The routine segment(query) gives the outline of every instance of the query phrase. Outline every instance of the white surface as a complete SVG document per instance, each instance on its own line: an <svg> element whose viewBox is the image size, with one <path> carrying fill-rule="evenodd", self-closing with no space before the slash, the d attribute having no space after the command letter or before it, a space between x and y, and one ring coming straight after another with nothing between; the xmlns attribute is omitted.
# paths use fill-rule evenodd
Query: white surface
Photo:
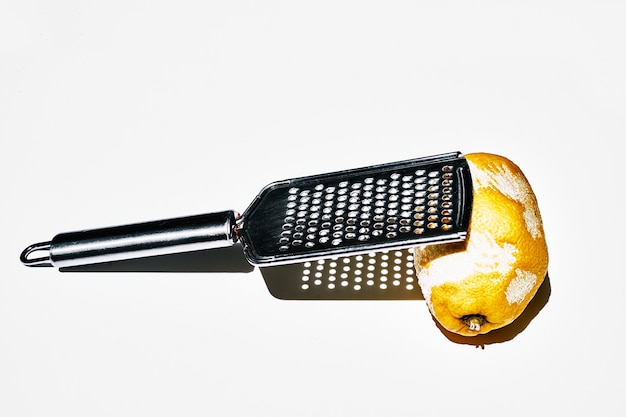
<svg viewBox="0 0 626 417"><path fill-rule="evenodd" d="M626 7L620 1L448 2L329 2L77 1L6 1L0 3L0 115L2 211L0 294L0 416L271 416L546 415L623 415L626 365L620 345L626 285L623 273L623 160L618 149L626 133ZM274 180L452 151L490 151L509 157L524 169L540 201L550 252L550 300L524 330L510 340L478 347L449 340L434 324L423 302L285 302L271 298L257 269L249 273L70 273L22 267L17 258L24 246L65 231L228 209L243 210L262 186Z"/></svg>

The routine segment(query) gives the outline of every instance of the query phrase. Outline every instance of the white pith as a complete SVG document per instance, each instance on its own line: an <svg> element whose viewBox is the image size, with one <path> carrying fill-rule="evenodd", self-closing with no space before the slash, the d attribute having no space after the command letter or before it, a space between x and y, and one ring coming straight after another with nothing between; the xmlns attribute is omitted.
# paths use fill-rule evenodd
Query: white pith
<svg viewBox="0 0 626 417"><path fill-rule="evenodd" d="M506 298L509 304L518 304L522 302L528 294L534 287L537 280L537 275L529 271L522 270L518 268L515 270L516 276L511 281L505 291Z"/></svg>
<svg viewBox="0 0 626 417"><path fill-rule="evenodd" d="M535 239L541 236L541 223L539 215L533 203L533 193L527 181L522 177L512 172L505 166L500 165L491 170L480 169L470 161L468 161L472 176L474 191L476 192L483 188L492 188L497 190L504 195L513 200L520 203L524 207L524 211L523 215L526 227L531 236Z"/></svg>
<svg viewBox="0 0 626 417"><path fill-rule="evenodd" d="M506 243L499 245L491 235L474 231L468 241L467 250L449 254L433 260L429 264L428 268L417 268L418 279L426 302L430 304L431 287L453 282L459 282L477 274L486 274L496 272L503 276L507 275L512 269L516 261L517 250L514 245ZM421 261L419 248L416 252L416 265L420 265Z"/></svg>

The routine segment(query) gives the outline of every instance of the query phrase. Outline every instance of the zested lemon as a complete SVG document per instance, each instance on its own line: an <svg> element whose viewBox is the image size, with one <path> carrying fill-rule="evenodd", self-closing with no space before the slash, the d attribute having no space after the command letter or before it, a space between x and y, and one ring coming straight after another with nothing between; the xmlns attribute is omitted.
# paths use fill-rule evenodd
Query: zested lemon
<svg viewBox="0 0 626 417"><path fill-rule="evenodd" d="M506 158L493 154L476 153L465 155L469 165L473 183L473 206L468 235L465 242L424 246L415 249L415 263L418 281L429 310L438 322L449 331L466 336L473 336L506 326L520 315L533 297L546 276L548 264L548 252L541 218L535 194L521 169Z"/></svg>

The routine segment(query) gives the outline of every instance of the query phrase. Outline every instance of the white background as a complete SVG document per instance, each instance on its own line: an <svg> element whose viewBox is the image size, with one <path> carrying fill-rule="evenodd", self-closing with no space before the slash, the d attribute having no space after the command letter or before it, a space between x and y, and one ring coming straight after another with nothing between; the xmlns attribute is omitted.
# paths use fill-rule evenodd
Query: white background
<svg viewBox="0 0 626 417"><path fill-rule="evenodd" d="M625 280L623 268L624 190L622 144L626 131L626 7L622 1L315 1L3 1L0 5L0 114L2 214L0 220L0 416L267 416L552 415L623 415L626 367L623 348ZM434 324L423 301L300 302L276 300L268 293L258 268L247 272L63 272L22 267L17 257L25 246L61 232L230 209L243 211L264 185L275 180L453 151L488 151L509 157L525 171L538 197L550 249L549 292L528 321L514 330L475 342L448 337Z"/></svg>

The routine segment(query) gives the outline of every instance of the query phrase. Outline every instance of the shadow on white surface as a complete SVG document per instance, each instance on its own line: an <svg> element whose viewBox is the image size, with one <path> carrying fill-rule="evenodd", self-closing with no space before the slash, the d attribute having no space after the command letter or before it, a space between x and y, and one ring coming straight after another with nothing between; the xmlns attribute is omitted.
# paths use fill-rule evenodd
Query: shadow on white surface
<svg viewBox="0 0 626 417"><path fill-rule="evenodd" d="M63 272L154 272L177 273L205 273L209 272L220 273L249 273L255 269L245 258L241 245L237 244L230 247L156 256L119 261L69 267L59 269Z"/></svg>
<svg viewBox="0 0 626 417"><path fill-rule="evenodd" d="M289 300L424 300L423 295L417 281L413 260L413 249L399 249L374 252L361 255L354 255L259 268L269 291L275 298Z"/></svg>

